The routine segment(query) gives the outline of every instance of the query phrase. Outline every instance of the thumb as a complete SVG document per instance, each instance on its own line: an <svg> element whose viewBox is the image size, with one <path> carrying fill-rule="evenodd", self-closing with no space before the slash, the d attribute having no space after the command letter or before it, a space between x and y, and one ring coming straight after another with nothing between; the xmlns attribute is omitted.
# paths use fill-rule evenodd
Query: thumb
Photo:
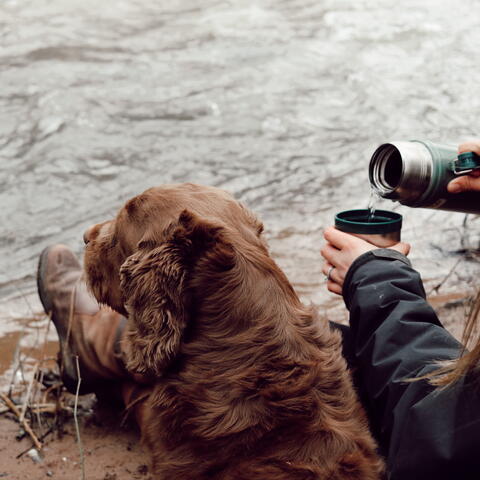
<svg viewBox="0 0 480 480"><path fill-rule="evenodd" d="M465 191L480 191L480 177L471 175L465 175L467 176L462 176L453 180L448 184L447 189L451 193L459 193Z"/></svg>
<svg viewBox="0 0 480 480"><path fill-rule="evenodd" d="M402 254L406 256L409 254L411 248L410 244L402 242L400 242L390 247L390 248L397 251Z"/></svg>

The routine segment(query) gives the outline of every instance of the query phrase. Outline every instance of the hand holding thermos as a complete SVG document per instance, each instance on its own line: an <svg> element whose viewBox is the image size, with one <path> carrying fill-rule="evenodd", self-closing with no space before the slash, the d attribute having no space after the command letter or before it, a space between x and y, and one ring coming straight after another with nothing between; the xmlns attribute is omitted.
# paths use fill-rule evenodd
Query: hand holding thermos
<svg viewBox="0 0 480 480"><path fill-rule="evenodd" d="M373 189L383 198L398 201L402 204L411 207L427 208L469 213L480 213L480 189L464 189L454 194L448 187L449 184L462 187L470 186L472 177L468 173L480 170L480 157L477 153L480 143L476 142L462 145L462 152L458 153L457 147L449 144L440 144L422 140L398 141L382 144L375 150L370 161L369 171L370 183ZM462 180L456 180L465 174L469 176Z"/></svg>
<svg viewBox="0 0 480 480"><path fill-rule="evenodd" d="M468 191L480 191L480 170L474 170L468 175L459 177L453 180L449 183L447 188L450 193L458 193ZM472 142L467 142L460 145L458 149L458 154L469 152L473 152L480 156L480 141L474 141Z"/></svg>

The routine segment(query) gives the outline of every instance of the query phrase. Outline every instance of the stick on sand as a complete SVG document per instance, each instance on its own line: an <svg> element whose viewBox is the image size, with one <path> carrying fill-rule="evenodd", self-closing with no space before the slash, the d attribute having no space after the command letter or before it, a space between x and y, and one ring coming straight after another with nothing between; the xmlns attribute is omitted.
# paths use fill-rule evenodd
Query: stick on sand
<svg viewBox="0 0 480 480"><path fill-rule="evenodd" d="M28 433L37 449L40 450L42 449L42 445L33 431L25 418L20 421L21 413L18 409L16 405L4 394L0 392L0 397L3 401L17 417L19 420L19 422L27 433Z"/></svg>

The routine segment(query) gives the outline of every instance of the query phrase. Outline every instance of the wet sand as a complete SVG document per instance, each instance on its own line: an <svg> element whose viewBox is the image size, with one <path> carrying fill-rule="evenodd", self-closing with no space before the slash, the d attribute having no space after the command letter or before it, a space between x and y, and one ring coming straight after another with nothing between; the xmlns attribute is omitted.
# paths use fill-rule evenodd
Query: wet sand
<svg viewBox="0 0 480 480"><path fill-rule="evenodd" d="M148 457L140 445L138 432L133 426L119 427L117 416L105 411L82 421L81 434L85 456L84 464L85 478L89 480L130 480L134 479L151 480L148 470ZM18 455L31 447L30 439L14 440L19 431L18 424L2 415L0 419L0 478L19 480L32 480L52 478L62 480L81 478L81 470L80 457L73 422L67 423L61 437L57 432L48 439L42 452L42 460L37 464L27 453L16 459Z"/></svg>

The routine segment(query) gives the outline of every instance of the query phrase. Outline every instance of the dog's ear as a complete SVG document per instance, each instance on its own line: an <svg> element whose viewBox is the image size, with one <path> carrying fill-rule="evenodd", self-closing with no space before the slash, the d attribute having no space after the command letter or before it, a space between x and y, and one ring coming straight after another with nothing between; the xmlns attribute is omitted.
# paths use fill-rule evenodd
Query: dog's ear
<svg viewBox="0 0 480 480"><path fill-rule="evenodd" d="M213 247L221 234L221 228L200 219L188 211L183 211L178 220L172 223L162 235L161 243L151 235L147 234L139 242L137 252L127 258L120 270L121 286L125 307L128 313L128 322L126 344L127 369L132 372L155 377L161 376L178 352L184 330L189 320L191 301L188 285L189 275L197 259L208 249Z"/></svg>

